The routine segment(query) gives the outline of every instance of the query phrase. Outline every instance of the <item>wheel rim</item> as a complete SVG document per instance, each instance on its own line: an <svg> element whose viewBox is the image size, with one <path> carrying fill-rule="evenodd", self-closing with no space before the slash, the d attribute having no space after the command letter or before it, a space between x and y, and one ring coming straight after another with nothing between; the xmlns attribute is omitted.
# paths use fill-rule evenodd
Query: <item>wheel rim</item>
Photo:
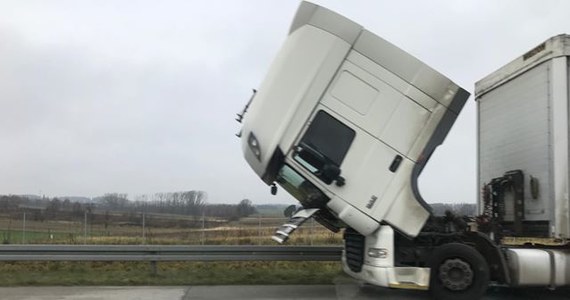
<svg viewBox="0 0 570 300"><path fill-rule="evenodd" d="M455 291L461 291L467 289L473 283L473 279L474 275L470 265L466 262L458 258L445 260L440 266L439 269L439 277L444 287L450 290Z"/></svg>

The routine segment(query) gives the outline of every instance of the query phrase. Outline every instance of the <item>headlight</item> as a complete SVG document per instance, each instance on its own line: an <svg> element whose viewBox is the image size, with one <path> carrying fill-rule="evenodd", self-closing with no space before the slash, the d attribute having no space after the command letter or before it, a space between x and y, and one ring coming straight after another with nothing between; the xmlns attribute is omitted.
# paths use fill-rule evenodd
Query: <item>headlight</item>
<svg viewBox="0 0 570 300"><path fill-rule="evenodd" d="M367 253L369 257L376 258L380 258L382 259L387 258L388 254L388 250L383 248L369 248Z"/></svg>
<svg viewBox="0 0 570 300"><path fill-rule="evenodd" d="M260 161L261 161L261 152L260 148L259 143L255 136L251 131L248 137L248 143L249 147L252 151L256 158Z"/></svg>

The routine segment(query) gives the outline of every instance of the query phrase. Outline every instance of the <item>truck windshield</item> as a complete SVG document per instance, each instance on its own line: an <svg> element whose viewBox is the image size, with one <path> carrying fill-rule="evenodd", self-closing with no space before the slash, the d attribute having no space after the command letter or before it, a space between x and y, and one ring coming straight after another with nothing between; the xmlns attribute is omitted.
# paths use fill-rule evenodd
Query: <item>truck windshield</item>
<svg viewBox="0 0 570 300"><path fill-rule="evenodd" d="M300 201L305 208L319 208L324 206L329 199L313 184L306 179L296 171L287 165L283 165L283 167L279 170L276 181L280 185L288 192L298 200Z"/></svg>

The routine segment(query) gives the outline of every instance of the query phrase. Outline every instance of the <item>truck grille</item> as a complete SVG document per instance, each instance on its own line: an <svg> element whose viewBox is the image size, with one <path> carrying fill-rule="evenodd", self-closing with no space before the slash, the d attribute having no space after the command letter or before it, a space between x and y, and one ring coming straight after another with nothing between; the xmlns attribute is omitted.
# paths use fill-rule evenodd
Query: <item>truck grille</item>
<svg viewBox="0 0 570 300"><path fill-rule="evenodd" d="M348 266L350 270L357 273L361 271L364 260L365 237L351 228L347 228L344 232L345 248L346 261Z"/></svg>

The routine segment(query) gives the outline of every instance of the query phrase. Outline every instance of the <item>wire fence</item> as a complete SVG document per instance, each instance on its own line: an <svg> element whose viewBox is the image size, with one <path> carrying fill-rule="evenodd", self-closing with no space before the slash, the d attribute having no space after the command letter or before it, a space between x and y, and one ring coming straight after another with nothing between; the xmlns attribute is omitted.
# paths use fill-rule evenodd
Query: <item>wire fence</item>
<svg viewBox="0 0 570 300"><path fill-rule="evenodd" d="M228 245L267 245L276 244L270 239L276 228L288 220L284 217L274 217L252 216L232 221L204 215L200 216L185 216L166 214L146 214L141 212L107 213L86 213L78 214L50 219L38 218L31 212L21 212L10 214L0 214L0 243L5 244L119 244L124 245L149 244ZM342 241L341 233L334 233L323 227L311 218L293 234L287 243L291 245L339 245Z"/></svg>

